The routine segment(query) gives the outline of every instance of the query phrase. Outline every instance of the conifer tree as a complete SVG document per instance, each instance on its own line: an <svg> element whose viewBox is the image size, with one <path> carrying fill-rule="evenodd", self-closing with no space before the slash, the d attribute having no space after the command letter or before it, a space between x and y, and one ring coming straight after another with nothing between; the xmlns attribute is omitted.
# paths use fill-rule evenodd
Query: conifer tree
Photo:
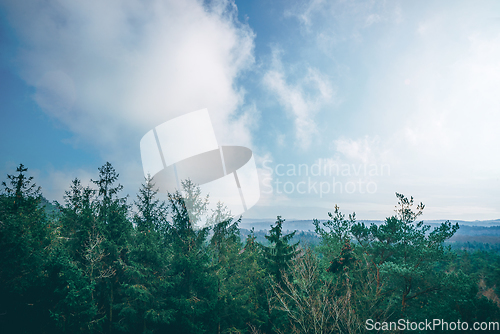
<svg viewBox="0 0 500 334"><path fill-rule="evenodd" d="M96 204L98 216L97 232L103 236L102 244L105 254L104 260L111 270L113 274L106 277L102 284L99 285L97 291L99 300L99 304L104 306L106 318L105 330L109 333L113 332L116 314L114 314L115 304L122 302L122 297L121 282L123 282L124 268L128 260L127 258L132 227L132 223L128 219L128 206L126 202L126 197L118 197L124 186L116 184L119 175L111 164L108 162L99 168L99 178L91 181L98 187Z"/></svg>
<svg viewBox="0 0 500 334"><path fill-rule="evenodd" d="M435 267L442 261L446 260L448 255L443 244L445 240L449 239L459 228L458 224L453 225L448 221L430 231L430 226L424 225L423 221L417 222L416 220L423 212L425 206L421 203L413 209L414 202L412 197L408 198L401 194L396 193L398 204L396 208L396 215L390 217L380 226L373 224L368 227L361 223L355 224L352 228L352 233L354 237L370 264L375 276L376 295L386 294L389 290L396 297L399 303L401 315L406 315L409 311L409 307L418 307L418 297L423 298L431 296L433 292L443 289L442 282L446 274Z"/></svg>
<svg viewBox="0 0 500 334"><path fill-rule="evenodd" d="M298 246L298 242L294 244L289 243L297 231L283 235L282 230L285 220L278 216L275 225L271 227L269 234L264 237L269 241L270 245L269 246L261 245L266 264L268 271L274 278L278 284L282 284L282 272L286 270L288 264L293 258L299 254Z"/></svg>
<svg viewBox="0 0 500 334"><path fill-rule="evenodd" d="M93 297L95 284L95 276L87 270L81 269L78 262L73 260L65 246L65 238L59 237L60 233L56 230L55 232L56 238L53 239L48 256L45 270L47 277L45 288L50 316L54 323L54 327L47 332L54 333L87 333L91 331L99 329L99 317L97 305ZM97 274L98 269L94 270Z"/></svg>
<svg viewBox="0 0 500 334"><path fill-rule="evenodd" d="M99 180L91 180L97 187L97 206L99 226L107 241L116 247L113 251L115 257L119 255L115 252L124 250L128 242L132 226L127 216L128 212L128 207L126 203L127 197L118 197L123 188L122 184L116 184L119 175L111 164L108 162L99 168Z"/></svg>
<svg viewBox="0 0 500 334"><path fill-rule="evenodd" d="M59 205L59 209L61 213L60 221L62 230L62 236L68 241L67 246L71 256L83 266L85 266L85 251L90 235L99 231L97 224L98 220L96 197L96 191L88 186L83 188L80 180L75 178L70 186L70 190L66 191L64 198L65 202L64 206Z"/></svg>
<svg viewBox="0 0 500 334"><path fill-rule="evenodd" d="M225 266L228 260L228 255L235 251L239 253L240 243L240 239L238 226L241 221L241 218L235 221L233 219L230 213L224 205L220 201L209 219L208 225L212 228L213 234L210 240L210 248L212 256L212 262L216 265Z"/></svg>
<svg viewBox="0 0 500 334"><path fill-rule="evenodd" d="M209 231L209 227L195 228L201 222L197 221L206 211L206 200L200 197L200 191L190 180L182 181L184 196L179 191L169 194L169 206L171 213L171 219L167 240L171 244L173 257L171 262L172 274L174 282L171 297L173 308L177 310L173 321L168 328L168 332L196 333L215 332L216 320L214 316L214 311L217 298L216 291L216 281L210 271L210 260L206 242Z"/></svg>
<svg viewBox="0 0 500 334"><path fill-rule="evenodd" d="M211 226L213 233L210 242L211 270L216 281L217 302L216 306L217 326L217 333L225 332L230 329L235 330L238 325L236 309L238 311L240 299L239 290L237 286L238 282L233 280L239 276L239 266L238 259L241 248L241 243L238 226L242 218L235 221L225 206L219 202L209 219L208 225Z"/></svg>
<svg viewBox="0 0 500 334"><path fill-rule="evenodd" d="M316 231L322 238L322 244L319 249L330 264L323 264L330 275L325 275L348 291L352 301L356 303L357 314L367 318L375 318L381 321L387 320L391 317L408 317L416 319L431 308L435 309L428 314L439 312L439 308L434 308L436 297L446 289L445 281L452 285L455 280L462 280L457 276L448 274L439 268L441 263L449 260L449 254L443 243L458 230L458 224L453 225L448 221L430 231L430 227L416 220L422 213L425 206L421 203L414 208L414 199L396 193L398 200L396 215L389 217L380 225L373 224L369 226L355 221L355 215L350 215L348 220L335 206L335 215L330 215L331 220L323 222L315 221Z"/></svg>
<svg viewBox="0 0 500 334"><path fill-rule="evenodd" d="M43 289L44 279L43 270L47 253L46 248L50 243L49 223L41 203L41 189L33 182L33 178L26 175L27 169L22 163L16 168L17 175L8 175L8 182L2 182L3 189L0 195L0 315L0 325L7 332L11 331L20 333L36 330L37 326L29 327L33 323L45 324L48 317L48 312ZM31 318L32 322L25 322L25 318Z"/></svg>
<svg viewBox="0 0 500 334"><path fill-rule="evenodd" d="M171 321L174 311L168 303L169 296L172 283L170 279L169 262L171 255L170 247L165 241L165 236L167 221L167 208L165 203L156 198L157 192L151 178L148 177L140 189L135 202L136 211L133 219L135 226L129 259L129 263L126 266L123 288L124 298L122 303L118 306L120 321L120 329L126 332L164 332L166 324Z"/></svg>
<svg viewBox="0 0 500 334"><path fill-rule="evenodd" d="M259 328L264 328L269 325L269 311L266 293L266 273L261 250L256 240L253 227L249 235L247 235L243 249L238 254L236 263L233 267L233 273L227 278L229 282L228 284L232 289L232 294L236 300L231 306L238 310L238 315L236 319L233 319L234 326L244 332L244 324L253 333Z"/></svg>
<svg viewBox="0 0 500 334"><path fill-rule="evenodd" d="M55 310L54 316L57 320L59 327L77 331L74 323L78 318L80 331L97 330L102 331L107 318L106 310L104 306L104 298L107 281L116 274L116 270L109 258L109 253L106 248L106 239L103 233L102 225L99 220L99 203L96 190L88 186L83 187L79 179L74 179L64 197L65 201L64 205L59 205L60 215L61 238L65 241L64 245L69 256L67 256L59 249L62 245L56 244L53 258L51 260L54 267L51 268L53 277L62 276L57 272L68 272L64 275L69 281L65 284L72 288L63 294L59 289L58 293L68 302L61 303ZM83 284L77 272L83 277L87 285ZM64 280L59 283L53 278L54 284L64 284ZM74 309L79 309L78 314Z"/></svg>

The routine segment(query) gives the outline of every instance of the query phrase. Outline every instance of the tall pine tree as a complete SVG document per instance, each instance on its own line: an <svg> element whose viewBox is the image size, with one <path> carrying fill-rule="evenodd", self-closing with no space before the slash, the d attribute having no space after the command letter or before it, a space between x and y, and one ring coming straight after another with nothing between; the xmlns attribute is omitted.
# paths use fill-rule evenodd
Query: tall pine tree
<svg viewBox="0 0 500 334"><path fill-rule="evenodd" d="M41 205L41 190L33 181L33 177L28 177L26 173L28 169L21 164L16 169L17 175L8 175L8 182L2 182L3 189L0 195L0 331L21 333L34 331L39 329L40 325L45 325L48 317L48 308L45 302L45 292L43 288L45 277L43 271L47 254L46 248L50 243L50 237L48 220L43 207Z"/></svg>
<svg viewBox="0 0 500 334"><path fill-rule="evenodd" d="M294 244L290 244L291 239L295 236L296 231L283 235L282 231L285 220L278 216L275 225L270 227L271 229L265 237L269 242L269 246L261 245L268 272L272 275L278 284L282 284L282 272L286 270L289 263L293 258L299 254L298 246L298 242Z"/></svg>
<svg viewBox="0 0 500 334"><path fill-rule="evenodd" d="M126 197L119 196L123 186L117 183L119 175L111 164L108 162L99 168L99 179L91 181L98 187L97 192L97 198L96 202L98 215L98 233L103 235L102 245L106 256L104 259L106 263L111 269L114 274L107 277L102 284L98 286L98 291L99 304L103 306L106 317L106 322L105 329L108 334L114 331L114 322L118 323L114 312L115 304L122 302L123 293L121 283L124 277L124 270L127 259L132 228L132 224L128 218L128 206L126 202Z"/></svg>
<svg viewBox="0 0 500 334"><path fill-rule="evenodd" d="M167 228L167 208L165 203L156 198L157 192L150 177L148 177L140 189L135 202L136 211L133 220L135 225L129 260L126 265L123 289L124 297L122 301L117 307L120 319L120 329L125 332L132 333L165 332L167 324L171 322L174 311L169 301L172 285L169 268L171 253L170 245L165 240Z"/></svg>
<svg viewBox="0 0 500 334"><path fill-rule="evenodd" d="M195 333L214 332L216 327L215 306L217 298L216 293L216 281L210 270L210 260L208 250L207 239L209 231L209 227L195 228L200 222L196 220L203 216L206 209L206 200L200 197L200 193L194 184L188 180L182 182L185 196L178 191L169 195L169 205L171 212L171 220L168 232L168 240L172 247L173 256L171 264L174 285L172 289L171 301L177 311L174 317L174 321L168 327L168 332L183 333Z"/></svg>

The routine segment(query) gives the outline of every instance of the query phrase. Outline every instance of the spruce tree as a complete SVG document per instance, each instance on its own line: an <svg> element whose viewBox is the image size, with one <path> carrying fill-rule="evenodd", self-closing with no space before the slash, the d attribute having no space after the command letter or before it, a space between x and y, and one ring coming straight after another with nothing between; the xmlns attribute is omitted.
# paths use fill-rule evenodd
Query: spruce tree
<svg viewBox="0 0 500 334"><path fill-rule="evenodd" d="M216 307L217 325L217 333L225 332L231 329L236 329L237 323L237 315L236 310L238 310L240 298L238 289L234 280L239 274L238 258L241 247L241 243L238 226L241 219L234 221L230 213L224 205L219 202L216 208L213 212L209 220L209 224L213 232L210 242L211 268L217 283L217 303Z"/></svg>
<svg viewBox="0 0 500 334"><path fill-rule="evenodd" d="M81 264L83 267L87 264L84 256L90 234L99 232L98 223L98 217L96 197L96 191L88 186L83 188L80 180L76 178L71 182L70 190L66 191L64 198L65 202L64 206L59 205L59 209L61 213L60 221L62 230L62 236L68 241L67 246L71 257Z"/></svg>
<svg viewBox="0 0 500 334"><path fill-rule="evenodd" d="M106 321L105 329L107 333L113 332L117 316L114 312L115 304L122 302L123 293L121 285L124 277L124 270L127 259L132 228L132 224L128 218L128 206L126 202L126 197L119 196L123 186L117 183L119 175L111 164L108 162L99 168L99 178L91 181L98 187L96 205L98 215L97 234L103 236L102 244L105 254L104 261L111 271L112 275L107 276L102 283L97 286L97 291L99 300L99 304L104 306Z"/></svg>
<svg viewBox="0 0 500 334"><path fill-rule="evenodd" d="M118 305L120 329L126 332L142 333L153 332L164 332L167 324L171 322L174 311L169 303L169 299L172 285L169 268L171 253L169 244L165 242L165 236L167 220L167 208L165 203L156 198L157 191L150 177L148 177L140 189L135 202L136 211L133 220L135 226L130 251L129 261L126 265L124 281L122 286L124 297L122 303Z"/></svg>
<svg viewBox="0 0 500 334"><path fill-rule="evenodd" d="M283 235L282 230L285 220L278 216L275 225L270 227L271 229L265 237L269 242L269 246L261 245L266 264L267 270L271 274L278 284L282 284L282 272L286 270L289 263L293 258L299 254L298 246L299 242L294 244L290 244L291 239L295 236L296 231Z"/></svg>
<svg viewBox="0 0 500 334"><path fill-rule="evenodd" d="M173 254L171 265L174 284L171 295L171 301L176 312L174 320L168 327L168 332L185 333L193 333L214 332L216 327L216 320L214 316L214 311L217 298L216 280L211 274L209 253L207 247L208 227L196 228L198 221L206 207L206 200L200 197L200 193L194 184L188 180L182 182L185 196L178 191L169 195L169 207L171 212L170 225L168 232L168 241L171 245Z"/></svg>
<svg viewBox="0 0 500 334"><path fill-rule="evenodd" d="M56 278L58 270L62 272L69 271L63 276L69 279L68 284L72 289L66 294L60 294L61 298L68 299L70 295L75 300L69 299L68 307L63 307L66 303L61 303L55 311L54 316L62 328L73 328L72 331L77 331L72 323L75 318L75 308L80 308L78 317L82 331L94 330L103 331L107 317L105 302L107 282L117 273L109 256L107 241L99 217L100 204L97 195L97 190L88 186L83 187L79 179L74 179L64 197L65 202L63 206L59 205L60 215L61 238L65 241L64 245L68 253L69 259L60 251L55 252L51 260L53 264L52 275ZM83 287L73 266L80 272L88 286ZM85 303L85 308L77 303ZM56 251L61 246L56 245ZM87 291L91 295L86 297Z"/></svg>
<svg viewBox="0 0 500 334"><path fill-rule="evenodd" d="M268 278L266 283L267 311L267 317L268 321L264 326L264 330L268 332L273 332L287 322L287 318L286 314L272 307L273 291L277 286L284 288L285 284L283 276L287 271L292 259L299 255L298 242L294 244L290 244L291 240L297 231L284 235L282 231L285 220L278 216L275 224L265 237L269 241L269 246L259 244L262 251L264 265Z"/></svg>
<svg viewBox="0 0 500 334"><path fill-rule="evenodd" d="M269 322L268 306L266 292L266 273L261 250L256 240L253 228L250 233L246 238L243 249L241 249L235 259L235 263L230 265L231 271L226 279L229 287L230 295L234 298L228 306L228 310L233 309L232 313L228 313L228 318L230 318L233 326L244 333L244 328L254 332L259 328L265 327Z"/></svg>
<svg viewBox="0 0 500 334"><path fill-rule="evenodd" d="M39 326L47 324L48 313L43 286L45 279L43 271L47 254L46 248L50 243L50 229L48 220L43 207L41 205L41 189L33 182L33 178L26 175L27 169L21 164L16 169L17 175L8 175L8 182L2 182L3 189L0 195L0 315L0 331L21 333L35 331Z"/></svg>
<svg viewBox="0 0 500 334"><path fill-rule="evenodd" d="M118 197L123 188L122 184L116 184L119 175L111 164L108 162L99 168L99 179L91 181L97 186L97 206L99 227L108 242L112 244L115 248L112 253L116 257L119 255L117 253L124 250L128 243L132 226L127 216L128 212L127 197Z"/></svg>

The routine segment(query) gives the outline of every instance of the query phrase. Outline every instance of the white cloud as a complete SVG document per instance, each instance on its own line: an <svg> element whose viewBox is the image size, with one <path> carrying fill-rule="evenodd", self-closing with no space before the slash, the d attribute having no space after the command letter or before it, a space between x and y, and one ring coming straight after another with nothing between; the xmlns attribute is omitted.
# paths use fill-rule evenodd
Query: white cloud
<svg viewBox="0 0 500 334"><path fill-rule="evenodd" d="M27 2L10 1L6 4L11 22L20 37L22 48L19 59L22 76L28 84L36 88L35 99L45 112L59 120L80 138L97 146L106 154L131 154L130 147L149 129L176 116L203 108L208 108L221 141L232 141L248 145L252 141L244 123L250 119L249 109L243 117L235 117L236 110L243 104L243 93L235 87L235 78L253 63L254 34L248 26L238 22L234 3L230 1L218 1L205 6L199 1L142 1L138 0L116 1L90 1L32 0ZM225 131L235 124L239 131Z"/></svg>
<svg viewBox="0 0 500 334"><path fill-rule="evenodd" d="M152 128L175 117L207 107L220 145L239 145L252 147L251 131L258 121L259 113L255 106L244 104L244 90L236 85L235 79L253 64L254 34L249 26L238 21L236 5L230 0L214 1L208 4L195 0L150 0L101 1L93 0L31 0L23 2L8 0L3 2L11 24L18 36L21 46L16 60L22 78L36 90L33 97L43 111L60 122L75 135L66 141L80 147L95 146L104 161L110 161L120 174L120 183L124 185L124 194L134 194L143 180L139 144L141 137ZM89 179L89 175L97 178L97 165L93 170L85 171L81 170L71 171L53 168L47 172L39 172L38 183L43 186L46 198L61 200L73 177ZM192 141L198 140L193 133Z"/></svg>
<svg viewBox="0 0 500 334"><path fill-rule="evenodd" d="M293 8L286 9L284 13L285 17L296 17L302 24L308 28L312 25L312 15L316 12L324 8L325 4L325 0L312 0L308 1L305 1L292 7Z"/></svg>
<svg viewBox="0 0 500 334"><path fill-rule="evenodd" d="M334 44L344 41L351 40L362 40L362 31L378 23L390 21L396 23L400 23L402 19L401 9L397 1L336 1L311 0L307 1L298 1L294 3L284 12L284 16L295 18L299 21L307 33L317 34L318 41L325 40L325 35L329 35L330 41Z"/></svg>
<svg viewBox="0 0 500 334"><path fill-rule="evenodd" d="M285 13L285 17L294 18L302 27L303 38L308 48L306 55L321 54L330 64L313 57L308 58L323 73L333 73L337 67L348 68L337 78L338 94L343 103L330 117L325 110L321 110L322 124L343 124L330 133L320 133L325 138L331 135L337 154L324 162L340 164L379 163L390 164L391 177L378 180L377 200L392 202L395 191L414 196L429 206L427 218L484 219L498 218L499 208L495 201L500 195L499 173L500 119L500 45L499 22L494 13L498 12L498 3L489 0L480 5L464 2L450 6L451 2L413 4L394 1L312 1L294 2ZM276 86L293 92L295 87L284 73L275 77Z"/></svg>
<svg viewBox="0 0 500 334"><path fill-rule="evenodd" d="M495 153L500 141L500 136L497 128L500 123L500 98L497 91L500 86L500 34L490 34L485 31L470 31L451 36L446 33L452 24L457 26L465 20L452 20L448 17L433 25L433 33L426 36L400 58L401 62L392 68L391 73L405 73L411 80L411 84L405 87L401 84L387 87L395 97L394 101L385 104L385 109L390 110L395 120L403 107L410 112L397 123L401 129L398 133L410 145L412 153L422 157L432 158L440 166L455 164L454 170L463 172L467 169L478 168L489 176L499 175L491 167L500 164L500 155ZM399 96L404 97L404 102Z"/></svg>
<svg viewBox="0 0 500 334"><path fill-rule="evenodd" d="M373 24L380 22L382 19L380 15L378 14L370 14L366 17L365 22L365 26L370 26Z"/></svg>
<svg viewBox="0 0 500 334"><path fill-rule="evenodd" d="M56 200L62 205L64 202L65 191L69 191L72 181L76 178L80 180L83 187L89 186L95 189L95 185L90 181L98 178L98 172L96 167L94 174L82 169L70 170L57 170L50 166L48 169L43 171L29 168L28 174L34 176L34 182L42 187L42 195L50 201Z"/></svg>
<svg viewBox="0 0 500 334"><path fill-rule="evenodd" d="M336 151L340 153L351 162L362 163L364 164L382 162L387 160L388 152L384 152L381 143L380 137L377 136L373 137L365 136L359 139L341 138L334 141Z"/></svg>
<svg viewBox="0 0 500 334"><path fill-rule="evenodd" d="M328 79L320 73L317 69L310 67L307 68L307 73L295 84L290 84L287 80L285 71L279 57L279 53L275 51L274 55L272 68L264 75L263 82L277 97L279 102L294 119L296 143L298 147L305 149L309 148L314 139L314 135L317 134L317 127L314 120L314 116L318 109L326 103L331 101L334 96L334 90Z"/></svg>

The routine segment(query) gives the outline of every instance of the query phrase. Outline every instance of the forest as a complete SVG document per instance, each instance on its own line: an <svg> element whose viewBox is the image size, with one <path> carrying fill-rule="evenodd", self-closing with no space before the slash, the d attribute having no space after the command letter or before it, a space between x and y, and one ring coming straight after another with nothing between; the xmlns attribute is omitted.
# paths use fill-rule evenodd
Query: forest
<svg viewBox="0 0 500 334"><path fill-rule="evenodd" d="M201 198L198 187L188 180L182 182L185 191L168 194L168 201L160 200L151 177L145 180L135 198L127 198L119 182L119 174L110 163L105 163L88 186L75 178L65 191L64 203L54 203L56 210L48 210L40 188L22 164L3 181L0 197L0 333L335 333L369 333L432 332L427 328L384 327L379 324L422 323L438 319L442 323L466 323L470 333L474 323L488 324L480 333L499 332L500 315L500 256L494 251L452 249L446 242L460 229L459 225L446 222L432 228L418 220L426 206L396 192L396 210L380 225L358 222L354 213L346 216L336 204L326 220L314 220L315 234L320 241L313 243L301 239L297 231L287 232L285 219L279 216L267 232L240 229L240 219L233 219L221 203L216 211L204 216L208 198ZM198 215L189 215L187 210L197 210ZM197 217L208 217L200 224ZM449 332L458 332L449 326Z"/></svg>

